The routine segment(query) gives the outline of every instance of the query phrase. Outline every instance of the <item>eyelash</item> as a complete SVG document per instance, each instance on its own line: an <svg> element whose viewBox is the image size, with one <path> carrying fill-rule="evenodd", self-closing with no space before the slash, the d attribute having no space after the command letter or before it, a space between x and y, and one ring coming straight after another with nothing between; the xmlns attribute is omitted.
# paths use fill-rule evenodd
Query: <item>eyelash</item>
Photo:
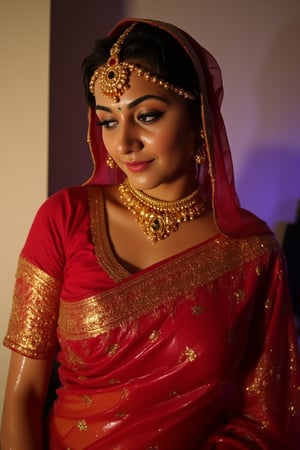
<svg viewBox="0 0 300 450"><path fill-rule="evenodd" d="M139 114L138 119L139 120L146 123L149 122L153 122L163 116L164 113L161 111L150 111L148 112ZM150 120L146 120L149 118L150 118Z"/></svg>
<svg viewBox="0 0 300 450"><path fill-rule="evenodd" d="M138 116L138 120L144 123L151 123L157 120L161 117L162 117L164 113L160 111L150 111L148 112L139 114ZM113 119L104 119L102 122L100 119L98 123L97 121L97 126L100 126L104 128L109 129L113 127L113 126L117 121Z"/></svg>
<svg viewBox="0 0 300 450"><path fill-rule="evenodd" d="M115 123L116 121L108 119L105 120L97 122L97 124L95 125L105 128L110 129L112 127L112 123Z"/></svg>

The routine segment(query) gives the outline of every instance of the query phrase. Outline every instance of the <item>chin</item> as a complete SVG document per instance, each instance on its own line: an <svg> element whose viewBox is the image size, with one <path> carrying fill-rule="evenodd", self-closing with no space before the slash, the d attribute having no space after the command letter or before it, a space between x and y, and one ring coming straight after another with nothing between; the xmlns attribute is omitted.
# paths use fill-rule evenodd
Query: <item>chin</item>
<svg viewBox="0 0 300 450"><path fill-rule="evenodd" d="M150 181L148 176L145 176L141 175L135 176L129 175L128 178L130 182L136 189L141 190L149 190L153 189L158 186L159 186L160 183L157 184L151 180Z"/></svg>

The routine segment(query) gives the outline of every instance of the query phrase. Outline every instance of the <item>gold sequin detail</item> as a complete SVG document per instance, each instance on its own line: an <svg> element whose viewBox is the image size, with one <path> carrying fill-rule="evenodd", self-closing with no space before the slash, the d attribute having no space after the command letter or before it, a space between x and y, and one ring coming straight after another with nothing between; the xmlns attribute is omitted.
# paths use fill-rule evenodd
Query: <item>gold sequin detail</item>
<svg viewBox="0 0 300 450"><path fill-rule="evenodd" d="M192 315L197 316L198 316L202 313L204 308L200 305L199 304L192 306Z"/></svg>
<svg viewBox="0 0 300 450"><path fill-rule="evenodd" d="M77 424L77 428L81 431L87 431L88 427L87 423L85 419L80 419L82 420L78 420Z"/></svg>
<svg viewBox="0 0 300 450"><path fill-rule="evenodd" d="M57 344L56 339L56 329L59 305L59 299L61 286L60 282L35 266L24 258L20 256L16 276L16 281L11 315L7 333L4 341L4 345L28 357L41 359L49 356L55 349Z"/></svg>
<svg viewBox="0 0 300 450"><path fill-rule="evenodd" d="M239 303L245 299L245 292L240 289L239 289L233 293L233 301L236 301L234 302Z"/></svg>
<svg viewBox="0 0 300 450"><path fill-rule="evenodd" d="M107 353L109 357L111 357L115 355L119 349L119 347L120 347L118 343L114 343L116 344L112 344L106 349L106 353Z"/></svg>
<svg viewBox="0 0 300 450"><path fill-rule="evenodd" d="M245 388L248 395L256 397L260 404L261 423L263 424L270 411L276 411L279 406L277 400L277 395L276 393L280 387L279 381L280 377L276 376L279 374L279 368L272 363L272 352L268 352L263 354L258 363L256 368L255 375L252 382Z"/></svg>
<svg viewBox="0 0 300 450"><path fill-rule="evenodd" d="M123 388L122 391L121 398L124 399L128 399L129 397L129 389L127 388Z"/></svg>
<svg viewBox="0 0 300 450"><path fill-rule="evenodd" d="M261 266L257 266L255 270L257 275L260 276L262 272L262 267Z"/></svg>
<svg viewBox="0 0 300 450"><path fill-rule="evenodd" d="M84 403L87 407L90 407L92 403L92 401L91 397L85 394L85 395L82 396L82 399Z"/></svg>
<svg viewBox="0 0 300 450"><path fill-rule="evenodd" d="M267 421L262 421L261 424L261 429L267 429L269 425L269 422Z"/></svg>
<svg viewBox="0 0 300 450"><path fill-rule="evenodd" d="M188 360L189 362L193 362L197 357L197 353L192 348L186 347L182 353L181 354L179 360L179 362L183 362L184 360Z"/></svg>
<svg viewBox="0 0 300 450"><path fill-rule="evenodd" d="M288 409L292 416L295 416L296 414L296 407L295 403L293 403L291 402L288 407Z"/></svg>
<svg viewBox="0 0 300 450"><path fill-rule="evenodd" d="M106 230L106 215L102 189L97 188L90 186L92 187L88 187L88 197L90 214L92 239L95 247L95 253L99 264L102 266L104 259L106 262L105 269L111 276L114 280L119 281L128 276L127 271L120 265L116 263L115 259L111 253L110 243L106 235L102 230ZM108 253L111 258L105 258Z"/></svg>
<svg viewBox="0 0 300 450"><path fill-rule="evenodd" d="M66 348L65 352L66 356L66 359L73 368L73 370L77 371L79 368L83 368L85 365L85 363L81 357L73 350L69 348Z"/></svg>
<svg viewBox="0 0 300 450"><path fill-rule="evenodd" d="M268 298L265 303L265 309L266 311L270 311L272 309L273 305L273 301L269 298Z"/></svg>
<svg viewBox="0 0 300 450"><path fill-rule="evenodd" d="M63 337L70 340L84 339L106 333L120 326L131 323L144 315L161 311L171 314L179 303L187 298L195 298L197 288L212 283L222 275L260 256L269 254L272 249L278 248L278 242L271 236L253 237L246 239L232 239L221 236L206 245L197 247L181 254L167 263L159 265L144 273L139 277L129 277L126 271L126 282L120 284L94 296L75 302L68 302L61 300L60 312L58 324ZM114 277L115 271L110 272L112 261L117 264L116 259L101 248L102 266ZM235 301L241 301L243 294L238 292ZM98 216L95 212L91 227ZM267 245L261 246L262 240ZM161 286L164 286L163 296ZM95 242L96 248L99 243ZM102 237L106 232L102 232ZM157 280L154 284L153 279Z"/></svg>
<svg viewBox="0 0 300 450"><path fill-rule="evenodd" d="M150 334L149 339L152 343L153 342L157 341L160 335L160 332L156 330L152 330L154 331Z"/></svg>

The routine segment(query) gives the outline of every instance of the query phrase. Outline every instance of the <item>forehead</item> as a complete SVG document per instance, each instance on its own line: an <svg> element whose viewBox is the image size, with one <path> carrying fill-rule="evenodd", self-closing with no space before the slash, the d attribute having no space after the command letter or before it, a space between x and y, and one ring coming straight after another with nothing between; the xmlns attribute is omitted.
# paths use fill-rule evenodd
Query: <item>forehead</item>
<svg viewBox="0 0 300 450"><path fill-rule="evenodd" d="M168 91L168 90L161 86L155 84L138 75L136 72L132 72L130 76L129 83L129 88L125 90L123 94L120 98L119 102L115 103L112 98L106 96L101 93L101 90L98 79L97 81L96 79L94 93L96 102L96 105L103 105L109 107L113 106L116 108L120 106L131 102L137 98L144 96L152 96L161 98L161 100L167 103L177 103L181 105L185 104L185 100L181 98L177 95Z"/></svg>

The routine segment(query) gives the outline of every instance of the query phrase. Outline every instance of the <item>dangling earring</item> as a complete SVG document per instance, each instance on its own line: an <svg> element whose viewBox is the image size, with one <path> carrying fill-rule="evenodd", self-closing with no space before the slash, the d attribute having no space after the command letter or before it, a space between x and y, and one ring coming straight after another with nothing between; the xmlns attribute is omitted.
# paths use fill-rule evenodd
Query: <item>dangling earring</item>
<svg viewBox="0 0 300 450"><path fill-rule="evenodd" d="M195 160L198 165L199 163L199 165L205 162L206 158L206 151L205 138L203 130L201 130L200 135L200 146L196 151L194 157Z"/></svg>
<svg viewBox="0 0 300 450"><path fill-rule="evenodd" d="M116 168L116 164L112 157L109 155L106 161L107 166L111 169L112 169Z"/></svg>
<svg viewBox="0 0 300 450"><path fill-rule="evenodd" d="M199 165L204 163L206 159L206 155L205 150L206 149L200 148L195 152L194 158L197 164L199 164Z"/></svg>

